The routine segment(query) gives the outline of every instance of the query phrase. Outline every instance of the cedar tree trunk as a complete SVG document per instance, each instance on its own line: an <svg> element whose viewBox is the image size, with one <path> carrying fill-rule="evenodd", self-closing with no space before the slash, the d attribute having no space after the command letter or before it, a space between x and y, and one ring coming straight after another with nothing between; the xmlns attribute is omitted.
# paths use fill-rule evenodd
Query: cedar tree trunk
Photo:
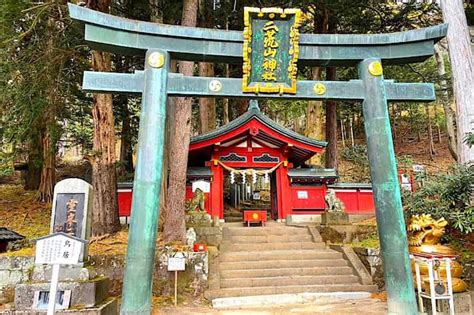
<svg viewBox="0 0 474 315"><path fill-rule="evenodd" d="M229 123L229 100L230 99L227 98L223 99L223 123L224 125L228 123ZM229 78L229 66L227 63L225 66L225 77L228 78Z"/></svg>
<svg viewBox="0 0 474 315"><path fill-rule="evenodd" d="M130 118L130 113L128 109L127 103L124 103L122 110L122 122L120 150L120 161L123 166L123 170L127 173L133 172L133 153L131 137L132 137L131 133Z"/></svg>
<svg viewBox="0 0 474 315"><path fill-rule="evenodd" d="M115 144L115 134L112 98L112 94L94 94L92 112L94 129L93 138L93 150L94 154L91 160L92 164L93 207L92 214L92 233L94 236L117 232L120 228L120 224L118 214L117 191L117 180L115 164L116 163ZM92 68L97 71L106 72L111 70L111 63L110 54L105 52L92 51ZM109 10L110 0L89 0L88 7L95 10L108 13Z"/></svg>
<svg viewBox="0 0 474 315"><path fill-rule="evenodd" d="M164 215L164 241L168 243L171 242L178 242L185 243L186 239L185 214L185 202L186 176L191 127L191 116L192 98L186 97L176 98L174 115L175 115L174 123L172 129L171 150L171 157L169 163L170 169L166 211ZM189 26L196 26L197 18L198 0L183 0L182 25ZM183 75L192 76L194 71L194 63L183 61L179 63L179 70Z"/></svg>
<svg viewBox="0 0 474 315"><path fill-rule="evenodd" d="M199 101L200 126L200 134L216 129L216 107L215 98L200 98ZM206 62L199 62L199 77L214 77L214 64Z"/></svg>
<svg viewBox="0 0 474 315"><path fill-rule="evenodd" d="M453 88L457 111L457 148L458 162L463 163L474 161L474 146L470 148L465 142L466 136L470 133L474 133L474 108L473 104L474 98L474 60L470 40L470 36L463 4L463 0L441 0L441 7L444 19L449 24L447 37L453 80Z"/></svg>
<svg viewBox="0 0 474 315"><path fill-rule="evenodd" d="M337 162L337 111L336 102L331 100L332 101L326 101L326 140L328 143L326 150L326 168L336 168L338 163ZM326 70L326 80L331 81L335 80L336 76L336 72L334 67L327 67Z"/></svg>
<svg viewBox="0 0 474 315"><path fill-rule="evenodd" d="M310 138L320 140L324 140L325 137L324 132L325 119L324 115L323 102L318 100L308 101L306 112L306 119L305 136ZM321 80L321 72L322 68L318 67L314 67L312 70L312 80ZM321 165L322 163L321 155L317 154L309 160L309 164L314 165Z"/></svg>
<svg viewBox="0 0 474 315"><path fill-rule="evenodd" d="M442 50L439 44L436 44L434 48L435 57L437 64L438 74L440 79L439 83L441 91L441 100L445 116L446 131L448 138L448 147L452 157L457 161L457 143L455 129L455 114L451 106L449 98L446 76L446 72L444 59Z"/></svg>
<svg viewBox="0 0 474 315"><path fill-rule="evenodd" d="M27 190L37 190L40 184L41 172L43 162L43 158L42 145L41 141L42 137L39 133L34 139L31 139L28 145L28 163L26 173L25 184L24 188Z"/></svg>
<svg viewBox="0 0 474 315"><path fill-rule="evenodd" d="M52 138L51 133L48 126L42 140L43 162L41 173L41 179L38 191L38 197L39 201L47 203L52 202L53 198L54 189L55 181L55 147L52 142Z"/></svg>

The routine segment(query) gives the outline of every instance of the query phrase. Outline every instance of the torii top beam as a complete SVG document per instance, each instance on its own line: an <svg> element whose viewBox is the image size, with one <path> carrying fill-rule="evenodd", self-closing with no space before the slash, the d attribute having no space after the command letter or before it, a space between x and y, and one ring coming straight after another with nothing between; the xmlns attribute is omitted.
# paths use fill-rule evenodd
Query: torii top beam
<svg viewBox="0 0 474 315"><path fill-rule="evenodd" d="M85 24L85 39L93 49L126 54L144 54L147 49L160 49L168 51L172 58L180 60L225 62L232 63L242 63L242 54L243 36L241 31L231 31L159 24L132 20L118 17L71 4L67 4L72 18ZM364 59L369 58L380 58L386 64L393 64L417 62L423 61L433 55L433 44L442 39L447 34L447 24L441 24L435 26L403 32L380 34L301 34L299 44L300 48L298 65L353 66Z"/></svg>

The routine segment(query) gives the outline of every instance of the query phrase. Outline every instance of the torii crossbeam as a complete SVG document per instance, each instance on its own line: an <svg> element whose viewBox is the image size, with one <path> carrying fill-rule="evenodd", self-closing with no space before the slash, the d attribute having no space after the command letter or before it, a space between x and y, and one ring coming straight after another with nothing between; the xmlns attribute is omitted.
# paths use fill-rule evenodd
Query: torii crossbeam
<svg viewBox="0 0 474 315"><path fill-rule="evenodd" d="M121 314L149 314L151 307L151 290L157 227L164 144L164 131L167 96L224 97L253 98L354 100L362 102L378 229L384 266L384 274L388 298L388 310L390 314L417 314L417 310L409 259L407 240L396 167L394 150L387 105L387 101L408 101L427 102L435 100L434 86L430 83L398 83L383 79L382 65L420 62L432 56L434 44L446 35L447 24L399 33L367 35L332 35L302 34L299 38L299 66L357 66L360 79L346 82L308 81L297 81L294 93L258 93L250 94L242 92L242 79L226 78L188 77L169 72L170 59L233 63L243 63L244 34L240 32L157 24L125 19L69 4L70 16L85 25L85 39L93 49L126 54L146 54L145 70L132 73L114 73L84 72L83 89L87 91L106 93L142 93L138 148L138 155L134 181L133 199Z"/></svg>

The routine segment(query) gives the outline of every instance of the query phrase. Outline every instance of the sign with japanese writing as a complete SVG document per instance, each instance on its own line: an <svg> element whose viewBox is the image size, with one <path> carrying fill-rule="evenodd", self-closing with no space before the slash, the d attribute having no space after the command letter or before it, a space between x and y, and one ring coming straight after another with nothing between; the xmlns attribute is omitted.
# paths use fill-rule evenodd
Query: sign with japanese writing
<svg viewBox="0 0 474 315"><path fill-rule="evenodd" d="M300 199L308 199L308 191L297 191L297 198Z"/></svg>
<svg viewBox="0 0 474 315"><path fill-rule="evenodd" d="M186 258L183 252L178 252L173 255L173 256L168 258L168 271L183 271L185 270L185 266Z"/></svg>
<svg viewBox="0 0 474 315"><path fill-rule="evenodd" d="M301 11L297 9L263 8L262 9L245 7L244 17L243 74L242 88L243 92L264 93L287 93L296 94L296 87L297 65L299 50L298 44L299 38L299 29L301 22Z"/></svg>
<svg viewBox="0 0 474 315"><path fill-rule="evenodd" d="M413 171L417 173L425 173L426 171L425 166L423 165L418 165L416 164L411 167L413 167Z"/></svg>
<svg viewBox="0 0 474 315"><path fill-rule="evenodd" d="M92 195L92 186L84 180L75 178L69 178L58 182L55 186L51 222L50 233L61 232L82 239L88 239L91 231L91 221Z"/></svg>
<svg viewBox="0 0 474 315"><path fill-rule="evenodd" d="M201 191L205 193L209 193L210 191L210 183L209 181L199 180L197 181L192 182L192 191L194 192L197 190L195 189L200 189Z"/></svg>
<svg viewBox="0 0 474 315"><path fill-rule="evenodd" d="M37 239L36 244L35 264L78 264L85 241L68 235L64 233L56 233Z"/></svg>

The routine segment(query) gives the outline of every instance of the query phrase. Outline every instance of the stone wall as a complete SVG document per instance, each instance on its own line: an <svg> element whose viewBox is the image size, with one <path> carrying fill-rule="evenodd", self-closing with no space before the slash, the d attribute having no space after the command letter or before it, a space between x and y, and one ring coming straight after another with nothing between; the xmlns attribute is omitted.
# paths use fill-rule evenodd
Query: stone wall
<svg viewBox="0 0 474 315"><path fill-rule="evenodd" d="M383 265L382 260L379 249L368 248L360 247L354 247L353 249L364 265L372 277L373 283L378 286L379 290L383 290L385 285L384 281L383 270Z"/></svg>
<svg viewBox="0 0 474 315"><path fill-rule="evenodd" d="M0 304L8 302L13 300L14 296L14 285L22 283L29 281L33 271L34 263L34 257L0 257Z"/></svg>
<svg viewBox="0 0 474 315"><path fill-rule="evenodd" d="M194 227L196 234L197 243L198 242L202 242L210 246L214 246L218 247L221 244L222 240L222 227L220 226L212 226L214 227L208 226L210 227Z"/></svg>
<svg viewBox="0 0 474 315"><path fill-rule="evenodd" d="M0 304L11 302L14 297L14 289L17 284L35 282L42 282L49 280L51 272L51 266L34 265L34 257L12 257L0 256ZM68 281L73 278L78 279L85 278L92 279L96 277L108 277L110 281L109 295L116 296L121 294L125 262L125 255L92 255L83 267L68 268L67 266L62 267L60 273L60 281ZM208 287L208 252L199 253L187 252L186 271L180 272L178 286L181 293L186 288L194 288L193 294L199 295ZM157 252L155 259L155 266L153 290L153 295L171 295L174 282L174 273L167 271L167 258L171 252L168 248Z"/></svg>
<svg viewBox="0 0 474 315"><path fill-rule="evenodd" d="M353 242L357 242L368 238L372 234L376 233L376 227L372 226L362 225L349 225L329 225L325 226L321 225L316 226L324 242L329 243L345 244Z"/></svg>

